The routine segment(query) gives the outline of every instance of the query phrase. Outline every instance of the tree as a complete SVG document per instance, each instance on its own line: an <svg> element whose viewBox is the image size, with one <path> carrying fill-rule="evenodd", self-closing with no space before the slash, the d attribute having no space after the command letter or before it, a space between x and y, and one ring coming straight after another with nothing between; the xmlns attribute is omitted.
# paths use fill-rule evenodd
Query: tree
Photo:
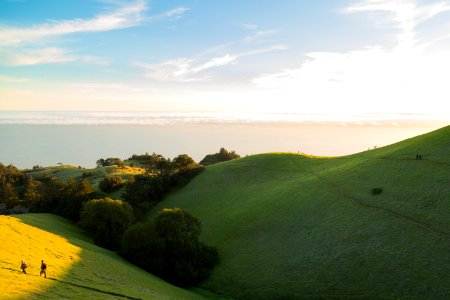
<svg viewBox="0 0 450 300"><path fill-rule="evenodd" d="M133 221L133 208L127 203L120 200L113 200L109 198L89 200L85 205L81 213L79 224L81 228L85 230L93 239L95 243L103 247L114 249L118 249L122 235L131 225Z"/></svg>
<svg viewBox="0 0 450 300"><path fill-rule="evenodd" d="M145 269L173 283L183 287L187 287L198 283L207 277L214 266L218 261L218 253L216 249L205 245L199 242L199 237L201 230L201 224L199 220L190 214L178 208L165 209L150 223L136 225L127 230L124 234L121 247L121 254L132 262Z"/></svg>
<svg viewBox="0 0 450 300"><path fill-rule="evenodd" d="M100 182L99 186L100 190L106 193L110 193L115 191L123 187L125 183L125 180L118 176L114 176L110 175L108 176L107 176Z"/></svg>
<svg viewBox="0 0 450 300"><path fill-rule="evenodd" d="M80 212L84 203L90 199L94 192L94 190L90 183L86 178L78 182L74 178L70 178L66 180L62 196L55 212L66 218L67 218L73 221L78 221L80 216Z"/></svg>
<svg viewBox="0 0 450 300"><path fill-rule="evenodd" d="M31 176L27 179L26 183L25 190L23 197L24 204L26 207L30 207L34 202L38 202L42 196L42 184L41 182L36 180L32 177Z"/></svg>
<svg viewBox="0 0 450 300"><path fill-rule="evenodd" d="M172 162L173 168L177 170L178 171L182 171L193 167L197 165L195 162L189 155L185 154L181 154L174 158Z"/></svg>
<svg viewBox="0 0 450 300"><path fill-rule="evenodd" d="M204 157L199 163L205 166L215 164L217 163L235 159L240 158L240 154L239 156L235 151L227 151L224 147L220 148L219 152L214 154L209 154Z"/></svg>
<svg viewBox="0 0 450 300"><path fill-rule="evenodd" d="M102 158L96 161L97 167L103 167L116 165L121 168L124 167L124 164L122 160L118 158L108 158L104 159Z"/></svg>
<svg viewBox="0 0 450 300"><path fill-rule="evenodd" d="M7 182L2 183L2 188L0 192L0 203L4 203L5 204L7 209L12 208L20 204L20 200L19 196L14 187L11 183Z"/></svg>

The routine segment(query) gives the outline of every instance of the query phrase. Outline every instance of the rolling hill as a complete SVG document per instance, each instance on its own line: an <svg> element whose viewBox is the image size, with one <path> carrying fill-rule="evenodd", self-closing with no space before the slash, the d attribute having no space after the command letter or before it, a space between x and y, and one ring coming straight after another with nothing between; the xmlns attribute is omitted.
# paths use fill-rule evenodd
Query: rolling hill
<svg viewBox="0 0 450 300"><path fill-rule="evenodd" d="M0 257L0 299L81 299L85 298L94 299L199 299L201 296L174 286L126 262L113 252L94 245L71 223L60 217L48 214L24 214L26 215L0 216L0 242L1 246ZM42 259L48 264L47 279L39 276L40 263ZM22 259L28 263L27 274L23 274L19 268Z"/></svg>
<svg viewBox="0 0 450 300"><path fill-rule="evenodd" d="M221 256L221 262L202 286L213 291L242 299L343 298L450 298L450 144L450 125L439 130L385 147L343 157L321 157L284 153L261 154L210 166L185 187L171 194L150 213L150 218L163 207L179 207L196 215L203 223L202 241L217 247ZM373 188L378 188L381 193L374 195ZM416 160L416 154L422 155L423 160Z"/></svg>

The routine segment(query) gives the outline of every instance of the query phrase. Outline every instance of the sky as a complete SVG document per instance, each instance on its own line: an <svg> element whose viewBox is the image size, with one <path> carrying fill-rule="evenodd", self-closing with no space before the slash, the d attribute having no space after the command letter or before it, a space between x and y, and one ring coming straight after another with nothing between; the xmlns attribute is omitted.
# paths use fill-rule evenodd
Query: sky
<svg viewBox="0 0 450 300"><path fill-rule="evenodd" d="M272 0L186 0L182 1L144 0L0 0L0 111L80 111L193 112L320 115L330 119L374 115L450 121L448 77L450 79L450 1L388 0L344 0L340 1Z"/></svg>

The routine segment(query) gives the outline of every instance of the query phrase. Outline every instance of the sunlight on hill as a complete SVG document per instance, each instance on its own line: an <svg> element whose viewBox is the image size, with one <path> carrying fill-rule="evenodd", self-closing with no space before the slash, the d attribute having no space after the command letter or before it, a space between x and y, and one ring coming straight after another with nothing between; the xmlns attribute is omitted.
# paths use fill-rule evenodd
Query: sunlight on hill
<svg viewBox="0 0 450 300"><path fill-rule="evenodd" d="M41 259L47 263L48 267L47 277L59 279L64 277L73 264L80 260L80 248L71 244L65 239L59 236L25 224L17 218L5 216L0 216L0 241L2 248L0 255L0 291L2 291L2 297L12 298L29 296L31 294L36 294L50 288L55 282L39 276ZM21 260L24 260L28 264L27 274L23 274L20 269Z"/></svg>
<svg viewBox="0 0 450 300"><path fill-rule="evenodd" d="M73 223L61 217L49 214L21 214L13 217L5 216L0 216L0 241L1 245L0 260L0 299L83 299L87 298L91 300L100 299L202 299L200 295L174 286L153 275L148 273L125 261L114 252L94 245ZM47 263L47 279L39 276L41 259ZM23 274L20 269L21 260L25 260L28 265L27 274Z"/></svg>

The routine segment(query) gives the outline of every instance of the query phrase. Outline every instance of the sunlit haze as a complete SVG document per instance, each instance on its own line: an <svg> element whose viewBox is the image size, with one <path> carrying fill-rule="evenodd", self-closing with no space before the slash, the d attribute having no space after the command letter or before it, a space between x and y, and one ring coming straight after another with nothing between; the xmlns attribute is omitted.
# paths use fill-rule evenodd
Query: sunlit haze
<svg viewBox="0 0 450 300"><path fill-rule="evenodd" d="M450 71L450 1L388 0L308 1L212 1L200 0L174 1L70 0L62 1L0 0L0 125L126 125L167 126L193 125L197 126L251 124L261 124L290 133L284 138L296 141L294 145L278 143L279 151L295 150L304 146L317 154L339 155L393 142L447 125L450 120L448 77ZM356 145L354 131L365 127L375 134ZM277 147L263 147L254 142L254 148L235 149L245 154L270 150ZM342 147L325 144L339 135ZM227 141L223 139L208 145L213 148L225 145ZM306 129L314 138L303 140ZM210 149L191 154L199 157ZM322 134L318 128L329 128ZM130 145L129 151L140 151Z"/></svg>
<svg viewBox="0 0 450 300"><path fill-rule="evenodd" d="M450 112L445 105L450 93L446 82L450 68L449 1L380 0L346 1L88 1L22 1L0 0L0 108L4 110L162 111L191 112L205 111L263 113L329 114L331 119L370 113L428 115L424 118L450 119Z"/></svg>

